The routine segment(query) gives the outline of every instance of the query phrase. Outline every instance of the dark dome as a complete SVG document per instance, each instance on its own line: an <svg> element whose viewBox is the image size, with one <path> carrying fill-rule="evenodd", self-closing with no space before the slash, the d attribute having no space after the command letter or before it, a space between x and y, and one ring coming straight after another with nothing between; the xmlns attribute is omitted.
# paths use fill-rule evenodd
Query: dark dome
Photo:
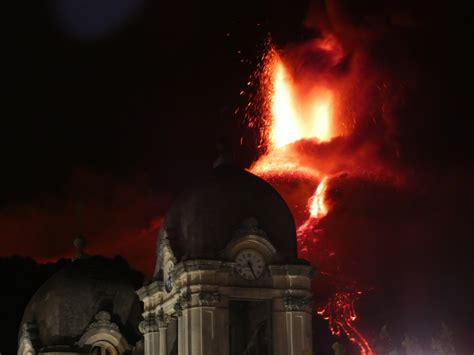
<svg viewBox="0 0 474 355"><path fill-rule="evenodd" d="M255 218L258 223L258 227L265 232L269 240L277 250L282 260L296 260L297 254L295 225L291 212L282 198L273 187L260 178L242 169L229 165L220 165L213 169L210 176L195 187L183 193L173 204L167 214L161 230L166 230L168 238L174 251L179 259L217 258L241 226L243 221L250 218Z"/></svg>
<svg viewBox="0 0 474 355"><path fill-rule="evenodd" d="M52 347L59 345L70 345L79 339L99 311L104 310L109 312L112 316L111 321L116 323L119 327L121 332L132 345L139 338L138 325L141 315L141 306L130 278L132 271L122 258L110 259L97 256L78 259L55 274L43 284L33 296L26 308L22 322L36 322L41 346Z"/></svg>

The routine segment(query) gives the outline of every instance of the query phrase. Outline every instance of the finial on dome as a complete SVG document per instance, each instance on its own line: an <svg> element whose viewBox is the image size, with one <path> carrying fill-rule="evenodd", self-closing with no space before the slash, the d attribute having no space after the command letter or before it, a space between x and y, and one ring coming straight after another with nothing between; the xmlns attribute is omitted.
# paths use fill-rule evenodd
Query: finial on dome
<svg viewBox="0 0 474 355"><path fill-rule="evenodd" d="M232 159L231 146L228 139L225 137L220 137L216 145L218 156L216 160L214 161L213 166L215 168L221 165L228 164L232 164Z"/></svg>
<svg viewBox="0 0 474 355"><path fill-rule="evenodd" d="M73 243L75 248L77 249L77 253L73 260L81 259L86 257L89 256L85 252L84 250L87 244L87 241L85 237L81 234L79 236L75 238Z"/></svg>

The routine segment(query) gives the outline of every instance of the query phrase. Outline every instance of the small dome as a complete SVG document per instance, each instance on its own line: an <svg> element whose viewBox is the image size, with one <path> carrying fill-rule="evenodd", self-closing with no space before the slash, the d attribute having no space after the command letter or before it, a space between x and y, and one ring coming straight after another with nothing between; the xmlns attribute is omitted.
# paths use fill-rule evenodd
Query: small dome
<svg viewBox="0 0 474 355"><path fill-rule="evenodd" d="M291 212L282 198L271 185L260 178L246 171L228 164L221 164L213 169L209 177L189 190L180 195L171 207L166 216L160 233L165 231L178 260L189 259L211 259L218 258L220 253L235 236L237 231L247 222L258 223L258 228L265 232L266 236L276 249L282 261L296 259L297 253L295 224Z"/></svg>
<svg viewBox="0 0 474 355"><path fill-rule="evenodd" d="M22 321L22 325L31 322L36 325L41 347L69 346L78 340L101 310L110 313L112 322L119 326L120 331L130 344L134 344L139 338L138 325L141 315L141 306L132 283L129 278L131 271L126 263L119 258L111 259L96 256L79 258L55 274L43 284L33 296L26 308Z"/></svg>

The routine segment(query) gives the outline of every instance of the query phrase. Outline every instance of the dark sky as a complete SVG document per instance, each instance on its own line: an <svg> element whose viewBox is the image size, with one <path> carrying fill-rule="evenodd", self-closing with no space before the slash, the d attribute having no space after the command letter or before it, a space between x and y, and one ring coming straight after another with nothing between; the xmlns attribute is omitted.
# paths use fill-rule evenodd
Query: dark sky
<svg viewBox="0 0 474 355"><path fill-rule="evenodd" d="M0 200L1 256L20 254L44 261L72 254L71 241L81 231L88 236L91 251L109 255L122 254L138 269L149 271L153 263L154 236L162 216L177 192L208 170L216 156L216 141L223 136L231 142L237 162L246 167L257 156L252 134L243 124L242 110L234 115L235 109L248 103L240 94L257 65L269 32L277 46L283 49L318 35L322 29L330 27L349 52L365 53L374 67L366 78L381 77L401 90L388 91L392 98L375 110L390 111L393 117L382 126L395 147L397 166L415 181L404 194L382 191L385 187L355 188L375 195L379 205L396 206L385 210L393 216L389 221L372 214L372 232L386 228L401 236L409 234L412 248L395 248L390 258L392 268L381 268L378 276L364 270L374 278L394 278L396 283L385 282L374 303L381 307L384 293L399 292L408 304L418 279L431 284L418 293L428 298L438 288L447 291L430 304L445 309L456 303L457 295L462 294L453 314L462 314L474 284L472 256L473 194L472 136L473 104L472 10L469 5L427 1L315 1L250 1L191 2L59 0L55 1L10 2L7 10L6 41L2 43L4 103L1 107L1 155ZM375 257L381 247L378 241L362 252L366 260L361 268L375 270L384 262ZM471 306L457 325L464 330L473 325ZM414 278L398 279L393 260L409 265L401 268L406 276L413 270ZM335 214L325 222L335 226L330 233L345 232ZM377 323L382 316L373 309L367 311ZM378 100L375 96L360 102L361 107ZM379 127L367 126L372 136L377 136ZM244 146L239 146L240 137L244 137Z"/></svg>
<svg viewBox="0 0 474 355"><path fill-rule="evenodd" d="M125 222L118 229L144 229L168 206L171 197L192 179L210 167L217 154L215 149L217 137L228 132L228 126L238 127L241 118L231 114L242 102L239 92L255 68L250 64L241 64L241 58L255 60L269 29L263 27L271 16L283 16L263 11L271 5L236 2L218 6L214 4L146 2L129 9L136 2L126 1L121 5L83 1L83 6L76 10L76 2L56 2L15 3L11 5L9 20L11 36L7 48L6 82L7 96L2 111L2 157L3 165L1 200L7 243L1 254L21 253L48 258L63 253L80 228L91 237L90 245L100 248L107 232L95 222L105 217L110 225L118 218ZM294 8L287 21L293 26L300 25L305 11L305 3ZM27 235L29 247L17 249L17 237ZM251 157L248 152L241 158L247 165ZM230 132L237 141L242 132ZM82 222L77 221L78 203Z"/></svg>

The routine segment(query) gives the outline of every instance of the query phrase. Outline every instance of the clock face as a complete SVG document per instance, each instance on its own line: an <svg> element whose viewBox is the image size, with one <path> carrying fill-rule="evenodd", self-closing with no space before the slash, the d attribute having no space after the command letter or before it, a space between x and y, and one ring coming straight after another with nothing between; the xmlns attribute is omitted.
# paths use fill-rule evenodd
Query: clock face
<svg viewBox="0 0 474 355"><path fill-rule="evenodd" d="M237 265L236 266L237 271L241 277L247 280L255 280L261 277L265 270L266 264L264 257L257 251L253 249L244 249L239 252L236 257L235 261Z"/></svg>
<svg viewBox="0 0 474 355"><path fill-rule="evenodd" d="M174 284L173 275L172 275L174 268L174 263L170 260L165 264L164 271L164 277L165 289L167 292L171 292L172 288L173 290Z"/></svg>

